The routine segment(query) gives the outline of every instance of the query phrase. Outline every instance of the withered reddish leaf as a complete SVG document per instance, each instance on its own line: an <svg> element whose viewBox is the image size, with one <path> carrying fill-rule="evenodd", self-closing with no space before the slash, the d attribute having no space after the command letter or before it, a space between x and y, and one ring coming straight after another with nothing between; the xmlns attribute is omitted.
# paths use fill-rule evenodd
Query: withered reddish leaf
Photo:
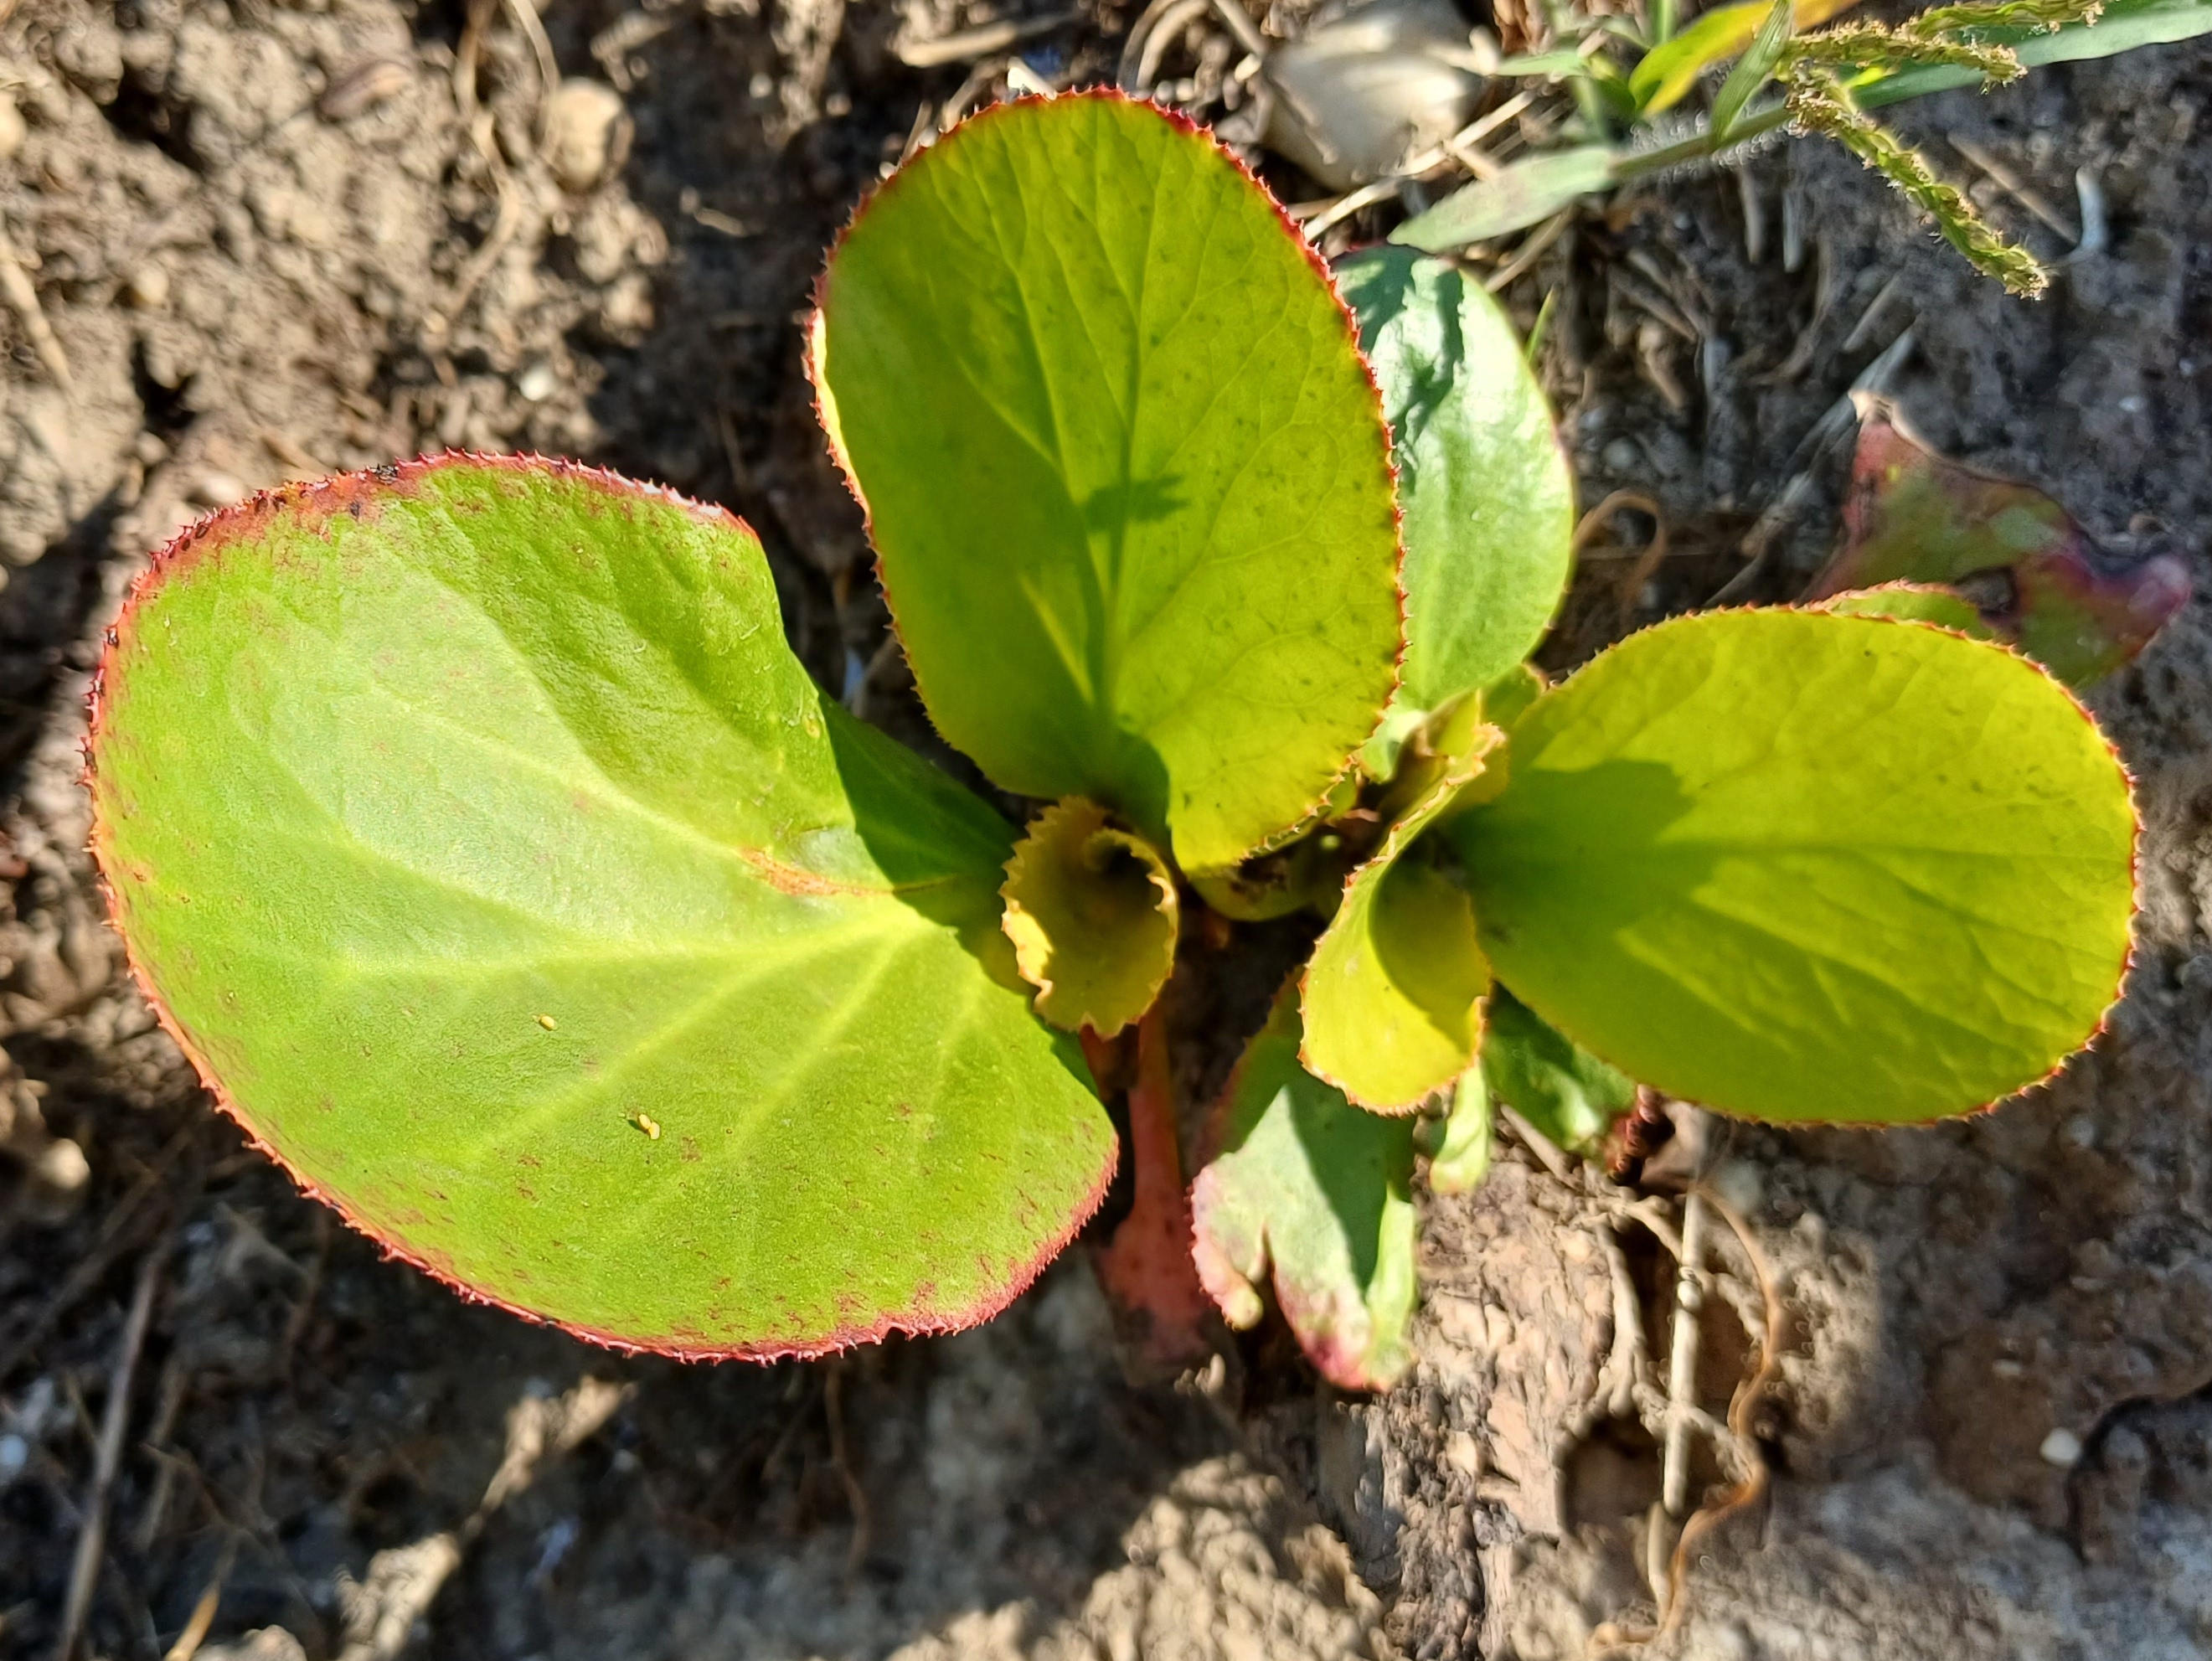
<svg viewBox="0 0 2212 1661"><path fill-rule="evenodd" d="M2191 586L2186 565L2171 553L2138 558L2116 554L2097 544L2055 499L2033 485L1989 473L1942 456L1919 438L1887 402L1861 396L1862 417L1839 549L1813 588L1814 599L1901 581L1959 587L1998 637L2016 646L2069 685L2084 685L2129 662L2187 601Z"/></svg>

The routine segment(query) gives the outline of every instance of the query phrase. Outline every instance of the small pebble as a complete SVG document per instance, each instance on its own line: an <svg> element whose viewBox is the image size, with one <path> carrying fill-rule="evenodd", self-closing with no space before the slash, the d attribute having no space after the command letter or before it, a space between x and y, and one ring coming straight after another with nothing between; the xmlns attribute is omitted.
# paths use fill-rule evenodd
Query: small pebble
<svg viewBox="0 0 2212 1661"><path fill-rule="evenodd" d="M2039 1451L2041 1457L2047 1463L2061 1469L2070 1469L2079 1462L2083 1451L2081 1441L2074 1433L2062 1427L2052 1430L2041 1444Z"/></svg>
<svg viewBox="0 0 2212 1661"><path fill-rule="evenodd" d="M622 99L611 88L592 79L572 78L562 82L548 102L546 156L557 179L565 189L580 195L595 187L611 168L625 113Z"/></svg>
<svg viewBox="0 0 2212 1661"><path fill-rule="evenodd" d="M210 472L199 475L193 482L189 495L191 502L202 507L214 508L228 507L244 500L249 493L248 488L235 477L218 472Z"/></svg>
<svg viewBox="0 0 2212 1661"><path fill-rule="evenodd" d="M90 1176L88 1161L80 1144L70 1138L56 1138L41 1150L33 1165L35 1180L57 1195L74 1195L84 1187Z"/></svg>
<svg viewBox="0 0 2212 1661"><path fill-rule="evenodd" d="M353 67L333 81L318 101L318 111L326 120L343 121L365 113L405 89L412 77L408 64L397 59L380 58Z"/></svg>
<svg viewBox="0 0 2212 1661"><path fill-rule="evenodd" d="M545 1030L551 1031L557 1029L557 1023L555 1017L547 1013L540 1013L536 1018L537 1022Z"/></svg>
<svg viewBox="0 0 2212 1661"><path fill-rule="evenodd" d="M143 310L158 310L166 305L170 291L170 278L167 269L156 263L141 266L131 273L125 284L125 296L132 306Z"/></svg>
<svg viewBox="0 0 2212 1661"><path fill-rule="evenodd" d="M0 1480L6 1480L21 1473L27 1464L29 1457L29 1444L24 1437L12 1433L0 1436Z"/></svg>
<svg viewBox="0 0 2212 1661"><path fill-rule="evenodd" d="M516 392L526 401L532 403L542 402L557 390L559 384L558 374L550 364L542 360L533 363L520 375L516 383Z"/></svg>
<svg viewBox="0 0 2212 1661"><path fill-rule="evenodd" d="M1615 474L1627 475L1637 472L1644 461L1643 453L1635 441L1626 437L1613 439L1605 446L1602 455L1606 466Z"/></svg>

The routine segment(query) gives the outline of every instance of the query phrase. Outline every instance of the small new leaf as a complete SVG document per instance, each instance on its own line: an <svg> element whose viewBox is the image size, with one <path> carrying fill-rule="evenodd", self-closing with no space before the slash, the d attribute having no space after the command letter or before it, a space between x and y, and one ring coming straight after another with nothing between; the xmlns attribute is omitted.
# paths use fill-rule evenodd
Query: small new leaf
<svg viewBox="0 0 2212 1661"><path fill-rule="evenodd" d="M1501 737L1496 728L1461 723L1447 750L1404 768L1393 795L1403 800L1381 845L1349 879L1338 910L1321 938L1304 977L1304 1065L1361 1104L1380 1112L1408 1112L1469 1067L1481 1038L1483 997L1491 980L1467 890L1437 843L1416 844L1483 772L1484 758Z"/></svg>
<svg viewBox="0 0 2212 1661"><path fill-rule="evenodd" d="M1574 511L1573 481L1544 394L1504 313L1480 284L1452 265L1397 246L1367 249L1339 262L1338 282L1360 321L1361 342L1379 384L1393 435L1405 551L1407 651L1392 715L1432 709L1509 675L1537 644L1558 606L1571 567Z"/></svg>
<svg viewBox="0 0 2212 1661"><path fill-rule="evenodd" d="M1366 1114L1298 1065L1300 1036L1296 989L1285 986L1211 1112L1203 1141L1210 1152L1193 1188L1194 1254L1200 1280L1232 1327L1250 1328L1264 1312L1262 1289L1271 1278L1278 1305L1309 1359L1330 1383L1347 1390L1385 1389L1404 1373L1413 1359L1405 1335L1417 1298L1414 1262L1417 1220L1411 1194L1415 1121Z"/></svg>
<svg viewBox="0 0 2212 1661"><path fill-rule="evenodd" d="M1441 1118L1424 1118L1417 1122L1416 1147L1429 1155L1428 1183L1432 1192L1445 1196L1474 1191L1486 1177L1491 1163L1493 1115L1491 1097L1481 1065L1468 1068L1457 1082L1448 1113Z"/></svg>
<svg viewBox="0 0 2212 1661"><path fill-rule="evenodd" d="M1955 591L1933 585L1899 581L1864 589L1852 589L1819 602L1819 609L1844 614L1887 618L1901 621L1919 622L1954 630L1977 638L1993 638L1993 632L1979 611Z"/></svg>
<svg viewBox="0 0 2212 1661"><path fill-rule="evenodd" d="M1179 900L1174 878L1164 857L1140 837L1114 824L1103 806L1073 796L1045 811L1033 823L1005 868L1003 930L1014 945L1019 973L1037 989L1035 1007L1046 1020L1071 1032L1088 1027L1103 1037L1112 1037L1149 1010L1172 970L1179 923Z"/></svg>
<svg viewBox="0 0 2212 1661"><path fill-rule="evenodd" d="M1480 1072L1490 1096L1507 1102L1559 1147L1586 1157L1596 1153L1612 1123L1633 1105L1637 1089L1634 1080L1574 1043L1502 987L1492 993Z"/></svg>

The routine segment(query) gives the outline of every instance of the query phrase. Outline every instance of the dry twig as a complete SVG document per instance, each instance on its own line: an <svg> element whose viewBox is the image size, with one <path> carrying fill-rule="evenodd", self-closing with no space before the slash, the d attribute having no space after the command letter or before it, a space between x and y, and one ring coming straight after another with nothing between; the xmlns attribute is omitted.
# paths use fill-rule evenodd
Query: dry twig
<svg viewBox="0 0 2212 1661"><path fill-rule="evenodd" d="M924 69L969 61L1000 52L1022 42L1050 33L1080 19L1080 10L1071 7L1026 19L1002 19L926 40L902 41L893 46L894 55L908 68Z"/></svg>
<svg viewBox="0 0 2212 1661"><path fill-rule="evenodd" d="M173 1233L167 1233L141 1261L118 1355L111 1372L90 1491L82 1509L83 1521L65 1597L60 1634L54 1650L55 1661L71 1661L80 1640L103 1558L112 1488L122 1456L133 1383L161 1280L173 1240Z"/></svg>

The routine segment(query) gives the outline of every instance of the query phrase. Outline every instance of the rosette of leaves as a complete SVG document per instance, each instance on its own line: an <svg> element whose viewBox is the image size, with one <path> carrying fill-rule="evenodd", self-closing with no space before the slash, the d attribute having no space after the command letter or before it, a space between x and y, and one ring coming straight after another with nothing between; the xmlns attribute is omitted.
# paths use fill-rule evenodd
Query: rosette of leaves
<svg viewBox="0 0 2212 1661"><path fill-rule="evenodd" d="M1310 916L1316 946L1187 1147L1147 1096L1157 1174L1192 1154L1194 1274L1236 1324L1278 1305L1331 1379L1381 1385L1407 1364L1418 1110L1501 1096L1529 1115L1613 1112L1630 1079L1756 1117L1898 1122L1973 1110L2039 1078L2094 1031L2127 954L2135 823L2124 772L2065 690L2005 648L1918 622L1823 611L1689 617L1638 635L1553 688L1523 667L1567 580L1572 490L1549 416L1504 316L1451 265L1393 248L1326 271L1262 189L1203 133L1123 98L1089 94L1001 106L920 154L865 204L829 259L807 352L830 446L865 508L895 622L932 720L1002 794L990 804L844 712L788 651L759 545L738 520L652 489L565 464L450 456L267 495L207 521L159 556L117 625L94 701L94 847L135 970L203 1075L258 1142L386 1246L476 1295L610 1342L693 1355L785 1355L981 1320L1017 1293L1097 1207L1117 1153L1084 1044L1115 1075L1109 1033L1139 1024L1152 1097L1170 1090L1159 1000L1190 919ZM1480 1167L1467 1112L1433 1149L1462 1186Z"/></svg>

